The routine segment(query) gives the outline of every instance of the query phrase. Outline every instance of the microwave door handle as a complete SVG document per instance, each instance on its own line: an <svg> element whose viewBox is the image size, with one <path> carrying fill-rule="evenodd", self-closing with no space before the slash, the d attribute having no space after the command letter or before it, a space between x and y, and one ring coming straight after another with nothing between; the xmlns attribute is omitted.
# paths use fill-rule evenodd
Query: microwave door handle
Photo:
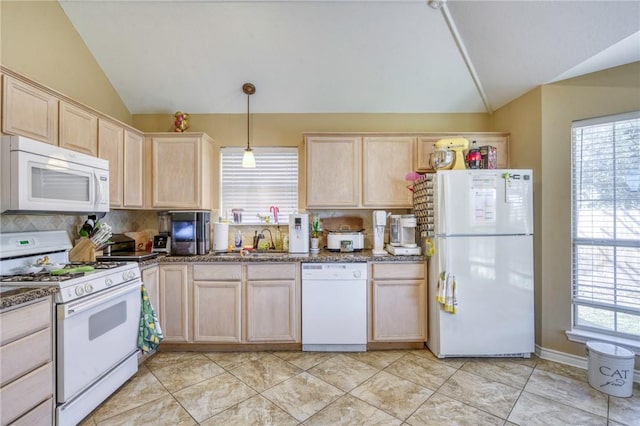
<svg viewBox="0 0 640 426"><path fill-rule="evenodd" d="M100 182L100 178L97 171L94 171L93 174L95 188L96 198L94 203L94 207L96 211L99 209L101 200L102 200L102 194Z"/></svg>

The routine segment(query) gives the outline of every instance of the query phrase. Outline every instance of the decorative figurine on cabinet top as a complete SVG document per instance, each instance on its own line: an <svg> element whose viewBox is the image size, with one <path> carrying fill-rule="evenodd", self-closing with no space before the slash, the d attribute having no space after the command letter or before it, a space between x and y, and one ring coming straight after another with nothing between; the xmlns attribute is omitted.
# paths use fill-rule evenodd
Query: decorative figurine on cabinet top
<svg viewBox="0 0 640 426"><path fill-rule="evenodd" d="M175 132L185 132L189 127L189 119L190 117L188 113L184 113L180 111L177 111L174 116L175 118L174 124L175 126Z"/></svg>

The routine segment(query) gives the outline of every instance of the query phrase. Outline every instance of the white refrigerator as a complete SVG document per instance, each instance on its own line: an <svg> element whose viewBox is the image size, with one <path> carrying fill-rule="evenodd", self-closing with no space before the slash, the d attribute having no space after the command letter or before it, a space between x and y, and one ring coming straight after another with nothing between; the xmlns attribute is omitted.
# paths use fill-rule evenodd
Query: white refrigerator
<svg viewBox="0 0 640 426"><path fill-rule="evenodd" d="M491 169L487 170L458 170L438 171L433 178L427 199L431 216L431 241L435 250L428 262L428 347L437 357L502 356L529 357L534 350L533 208L533 179L531 170L517 169ZM438 295L438 281L442 291ZM413 206L422 210L426 206Z"/></svg>

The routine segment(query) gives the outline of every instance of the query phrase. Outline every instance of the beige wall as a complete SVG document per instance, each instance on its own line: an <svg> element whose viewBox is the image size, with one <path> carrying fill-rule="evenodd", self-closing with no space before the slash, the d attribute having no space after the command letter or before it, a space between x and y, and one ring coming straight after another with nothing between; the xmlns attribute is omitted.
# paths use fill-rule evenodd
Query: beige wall
<svg viewBox="0 0 640 426"><path fill-rule="evenodd" d="M543 347L583 355L583 346L567 341L564 331L571 327L570 293L571 273L571 217L570 166L571 162L570 137L571 122L575 120L620 113L640 109L640 62L630 65L543 87L542 103L543 107L542 132L542 173L543 177L542 200L543 209L541 218L543 231L542 248L542 338L541 343Z"/></svg>
<svg viewBox="0 0 640 426"><path fill-rule="evenodd" d="M128 124L131 118L128 110L96 61L62 10L57 1L13 1L1 0L0 5L0 58L3 65L53 89Z"/></svg>
<svg viewBox="0 0 640 426"><path fill-rule="evenodd" d="M571 121L640 109L640 63L635 63L541 87L508 104L493 115L492 122L503 130L511 132L513 144L513 165L517 167L533 167L536 174L535 218L536 246L536 343L545 349L584 356L584 345L568 342L565 333L571 326L571 215L570 168L571 164L570 137Z"/></svg>

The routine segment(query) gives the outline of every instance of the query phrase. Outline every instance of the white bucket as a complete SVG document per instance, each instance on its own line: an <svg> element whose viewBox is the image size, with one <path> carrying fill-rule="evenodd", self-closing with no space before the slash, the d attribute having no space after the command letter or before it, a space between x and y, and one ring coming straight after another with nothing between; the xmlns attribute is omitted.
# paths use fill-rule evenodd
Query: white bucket
<svg viewBox="0 0 640 426"><path fill-rule="evenodd" d="M631 397L633 384L635 357L634 352L624 348L608 343L593 341L586 342L586 352L588 359L588 379L591 386L598 390L613 396L620 397Z"/></svg>

